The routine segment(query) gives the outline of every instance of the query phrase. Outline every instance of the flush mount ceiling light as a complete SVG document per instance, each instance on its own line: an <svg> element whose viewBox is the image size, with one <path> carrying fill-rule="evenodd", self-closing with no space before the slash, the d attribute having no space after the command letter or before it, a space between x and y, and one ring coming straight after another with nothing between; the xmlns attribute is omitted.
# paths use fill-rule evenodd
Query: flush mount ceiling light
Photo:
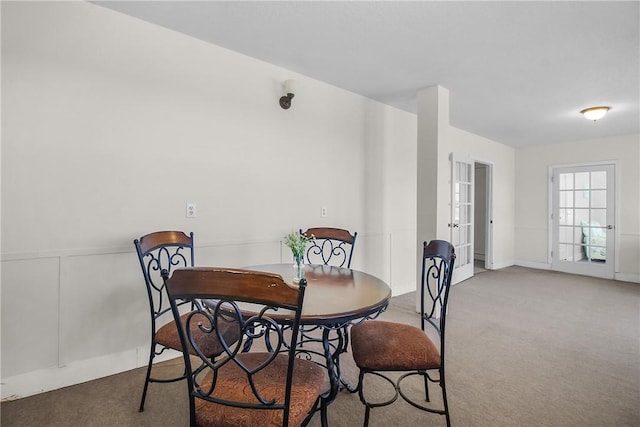
<svg viewBox="0 0 640 427"><path fill-rule="evenodd" d="M597 107L592 107L581 110L580 113L584 115L588 119L594 121L594 122L605 116L605 114L609 111L610 107L604 106L599 106Z"/></svg>
<svg viewBox="0 0 640 427"><path fill-rule="evenodd" d="M289 109L291 106L291 100L295 95L297 87L297 80L286 80L283 85L284 87L284 91L285 95L280 98L279 101L281 108L285 109Z"/></svg>

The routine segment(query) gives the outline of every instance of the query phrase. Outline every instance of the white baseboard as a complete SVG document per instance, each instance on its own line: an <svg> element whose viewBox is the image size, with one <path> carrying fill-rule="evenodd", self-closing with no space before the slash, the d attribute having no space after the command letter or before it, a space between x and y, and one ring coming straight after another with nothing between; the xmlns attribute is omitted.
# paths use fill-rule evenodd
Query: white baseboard
<svg viewBox="0 0 640 427"><path fill-rule="evenodd" d="M139 348L70 363L66 366L41 369L2 379L1 386L1 400L13 400L89 381L134 369L147 364L149 347ZM155 358L155 363L176 357L179 353L168 351Z"/></svg>
<svg viewBox="0 0 640 427"><path fill-rule="evenodd" d="M516 260L515 265L525 267L537 269L550 270L552 266L548 263L543 262L539 262L520 260Z"/></svg>
<svg viewBox="0 0 640 427"><path fill-rule="evenodd" d="M640 283L640 274L615 273L614 278L616 280L629 282Z"/></svg>
<svg viewBox="0 0 640 427"><path fill-rule="evenodd" d="M41 369L2 379L2 390L1 394L2 400L13 400L49 391L99 378L135 368L135 364L138 352L134 349L120 353L107 355L71 363L65 366Z"/></svg>
<svg viewBox="0 0 640 427"><path fill-rule="evenodd" d="M551 264L547 263L535 262L519 260L514 264L519 266L537 269L551 270ZM640 274L616 273L615 272L613 280L631 282L636 283L640 283Z"/></svg>
<svg viewBox="0 0 640 427"><path fill-rule="evenodd" d="M492 265L490 269L492 270L496 270L512 266L514 265L514 262L510 260L509 261L495 262Z"/></svg>

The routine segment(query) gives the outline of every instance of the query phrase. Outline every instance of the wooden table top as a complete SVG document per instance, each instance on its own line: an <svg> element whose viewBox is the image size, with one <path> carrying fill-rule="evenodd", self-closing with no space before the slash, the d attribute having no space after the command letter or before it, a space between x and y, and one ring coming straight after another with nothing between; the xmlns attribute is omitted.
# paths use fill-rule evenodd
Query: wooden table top
<svg viewBox="0 0 640 427"><path fill-rule="evenodd" d="M387 305L391 295L391 289L384 281L372 275L352 269L321 265L308 265L304 265L307 284L301 319L301 324L334 324L368 316L381 310ZM281 275L286 283L292 283L297 272L292 263L287 264L273 264L249 266L245 269L275 273Z"/></svg>

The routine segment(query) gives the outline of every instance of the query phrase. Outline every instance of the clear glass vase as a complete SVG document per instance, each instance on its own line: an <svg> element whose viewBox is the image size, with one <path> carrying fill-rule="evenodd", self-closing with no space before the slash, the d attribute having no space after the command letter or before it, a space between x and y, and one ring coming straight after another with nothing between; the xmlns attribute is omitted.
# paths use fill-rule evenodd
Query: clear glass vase
<svg viewBox="0 0 640 427"><path fill-rule="evenodd" d="M298 255L300 256L294 256L294 265L295 273L294 280L295 282L299 282L303 277L304 279L304 260L302 255Z"/></svg>

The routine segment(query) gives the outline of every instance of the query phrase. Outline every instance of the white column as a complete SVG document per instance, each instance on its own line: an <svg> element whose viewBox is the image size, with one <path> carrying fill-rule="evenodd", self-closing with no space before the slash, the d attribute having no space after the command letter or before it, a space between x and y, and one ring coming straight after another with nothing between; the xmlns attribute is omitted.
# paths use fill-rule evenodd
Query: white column
<svg viewBox="0 0 640 427"><path fill-rule="evenodd" d="M448 176L449 172L446 161L449 152L443 152L446 145L444 141L449 123L449 91L441 86L432 86L418 90L417 141L417 245L417 290L419 290L421 274L423 242L435 239L448 239L447 219L449 208L448 203L449 181Z"/></svg>

